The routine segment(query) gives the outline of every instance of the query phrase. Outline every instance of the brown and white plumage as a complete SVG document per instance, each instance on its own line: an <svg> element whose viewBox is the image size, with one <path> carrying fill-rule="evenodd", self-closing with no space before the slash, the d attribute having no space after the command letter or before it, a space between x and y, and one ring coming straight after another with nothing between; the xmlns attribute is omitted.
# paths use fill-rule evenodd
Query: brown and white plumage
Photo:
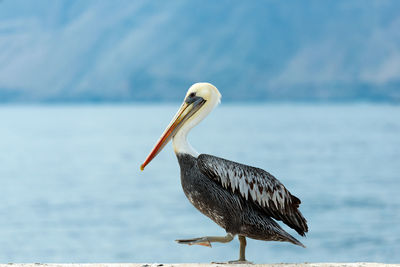
<svg viewBox="0 0 400 267"><path fill-rule="evenodd" d="M230 242L236 234L240 242L240 252L239 261L245 261L246 237L260 240L273 241L284 241L305 247L302 243L281 228L274 219L279 220L295 230L303 237L308 230L307 222L299 210L300 200L289 192L282 183L269 173L261 169L205 154L198 154L187 141L187 135L190 130L208 115L220 101L221 95L215 87L208 83L198 83L189 88L183 104L150 153L141 167L142 170L162 149L172 138L174 151L176 153L181 170L181 180L183 191L191 203L202 213L226 230L228 234L224 237L207 236L193 239L176 240L180 243L211 246L211 242Z"/></svg>
<svg viewBox="0 0 400 267"><path fill-rule="evenodd" d="M248 201L252 201L261 207L265 213L278 220L282 221L292 228L296 230L300 235L304 236L308 229L306 220L299 211L300 200L289 192L283 184L272 175L266 171L262 169L238 163L214 156L205 154L200 154L197 161L200 171L207 176L221 184L226 189L239 194Z"/></svg>

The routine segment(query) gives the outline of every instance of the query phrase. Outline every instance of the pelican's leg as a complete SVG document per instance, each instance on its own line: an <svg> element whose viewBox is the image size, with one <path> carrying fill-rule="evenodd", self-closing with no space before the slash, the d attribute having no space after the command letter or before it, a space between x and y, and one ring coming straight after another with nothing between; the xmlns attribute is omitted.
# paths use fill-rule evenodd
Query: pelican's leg
<svg viewBox="0 0 400 267"><path fill-rule="evenodd" d="M225 236L208 236L196 238L188 239L183 239L177 240L175 241L181 244L196 245L201 245L211 247L211 243L213 242L226 243L232 241L234 237L232 234L229 233Z"/></svg>
<svg viewBox="0 0 400 267"><path fill-rule="evenodd" d="M228 263L240 263L247 264L252 262L247 261L245 257L245 249L247 244L245 236L241 235L239 235L238 238L240 243L239 258L239 259L235 261L231 261Z"/></svg>

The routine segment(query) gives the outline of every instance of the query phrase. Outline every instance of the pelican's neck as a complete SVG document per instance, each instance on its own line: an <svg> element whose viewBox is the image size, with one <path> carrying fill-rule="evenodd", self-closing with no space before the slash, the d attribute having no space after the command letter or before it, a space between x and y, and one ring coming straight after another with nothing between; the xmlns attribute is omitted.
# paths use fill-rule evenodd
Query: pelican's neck
<svg viewBox="0 0 400 267"><path fill-rule="evenodd" d="M218 102L215 103L210 101L211 102L206 102L206 104L195 114L187 121L185 122L172 139L174 151L177 154L181 153L184 154L189 154L197 158L199 154L189 143L187 140L187 135L191 129L203 120L212 110Z"/></svg>
<svg viewBox="0 0 400 267"><path fill-rule="evenodd" d="M182 127L176 134L173 138L172 140L174 151L177 154L189 154L194 157L196 158L200 155L199 154L190 144L187 139L187 135L190 130L193 126L190 128L186 127Z"/></svg>

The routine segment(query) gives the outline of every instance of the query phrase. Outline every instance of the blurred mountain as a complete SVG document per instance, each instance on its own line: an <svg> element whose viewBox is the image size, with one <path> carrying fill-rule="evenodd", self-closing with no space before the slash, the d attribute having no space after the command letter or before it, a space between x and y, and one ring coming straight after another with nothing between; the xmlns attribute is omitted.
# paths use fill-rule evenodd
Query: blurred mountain
<svg viewBox="0 0 400 267"><path fill-rule="evenodd" d="M400 101L400 1L394 0L258 1L194 1L176 0L172 1L72 0L2 0L0 4L0 102L105 101L170 101L181 100L188 87L196 81L210 81L221 90L224 100L242 101L267 100L338 101L368 100L373 101Z"/></svg>

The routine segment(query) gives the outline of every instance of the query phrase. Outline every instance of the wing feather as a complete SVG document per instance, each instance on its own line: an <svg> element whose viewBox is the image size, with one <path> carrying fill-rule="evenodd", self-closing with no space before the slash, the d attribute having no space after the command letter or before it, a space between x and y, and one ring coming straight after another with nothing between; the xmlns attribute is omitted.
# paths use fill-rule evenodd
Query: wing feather
<svg viewBox="0 0 400 267"><path fill-rule="evenodd" d="M224 188L242 196L244 199L253 201L257 205L261 207L267 214L278 220L282 221L295 230L301 235L308 231L307 221L302 215L298 208L300 204L300 200L289 192L282 183L269 173L261 169L238 163L210 155L202 154L197 158L198 167L202 173L215 181L221 184Z"/></svg>

